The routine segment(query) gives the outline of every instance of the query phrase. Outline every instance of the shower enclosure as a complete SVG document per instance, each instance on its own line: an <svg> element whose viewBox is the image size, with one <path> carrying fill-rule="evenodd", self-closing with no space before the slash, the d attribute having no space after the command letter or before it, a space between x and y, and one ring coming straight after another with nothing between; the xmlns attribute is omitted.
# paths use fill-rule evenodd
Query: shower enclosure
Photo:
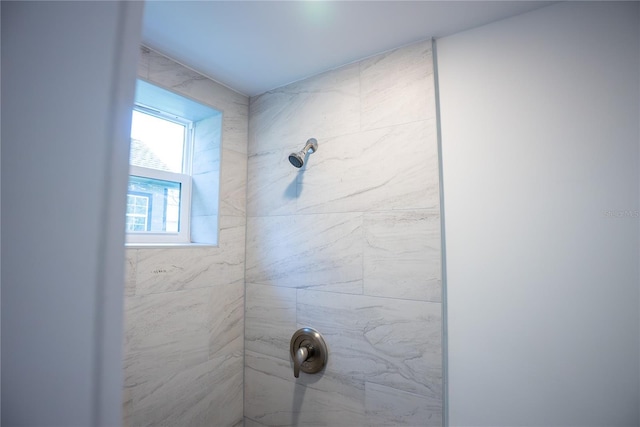
<svg viewBox="0 0 640 427"><path fill-rule="evenodd" d="M126 301L125 414L128 425L180 424L239 425L442 425L441 247L439 181L432 48L431 41L424 41L389 52L247 99L146 48L142 52L139 77L210 105L223 112L219 247L129 249ZM328 363L320 373L294 375L290 349L291 334L306 326L322 332L328 348ZM300 140L309 144L299 153Z"/></svg>

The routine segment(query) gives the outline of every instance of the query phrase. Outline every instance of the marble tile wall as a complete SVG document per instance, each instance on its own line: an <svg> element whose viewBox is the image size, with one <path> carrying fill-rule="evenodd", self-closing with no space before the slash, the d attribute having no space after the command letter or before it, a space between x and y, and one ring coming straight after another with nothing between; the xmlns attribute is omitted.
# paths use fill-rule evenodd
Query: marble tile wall
<svg viewBox="0 0 640 427"><path fill-rule="evenodd" d="M425 41L375 56L250 99L249 127L245 319L245 426L323 425L328 426L441 426L442 420L441 251L438 160L431 41ZM329 362L322 374L294 377L289 354L289 339L296 329L305 326L317 328L324 336L329 348ZM318 139L319 147L300 171L287 162L288 153L299 150L310 136Z"/></svg>
<svg viewBox="0 0 640 427"><path fill-rule="evenodd" d="M190 247L127 249L124 362L125 367L124 426L238 426L243 424L244 279L245 259L248 99L205 77L147 48L142 48L138 72L140 78L223 111L219 217L219 247Z"/></svg>

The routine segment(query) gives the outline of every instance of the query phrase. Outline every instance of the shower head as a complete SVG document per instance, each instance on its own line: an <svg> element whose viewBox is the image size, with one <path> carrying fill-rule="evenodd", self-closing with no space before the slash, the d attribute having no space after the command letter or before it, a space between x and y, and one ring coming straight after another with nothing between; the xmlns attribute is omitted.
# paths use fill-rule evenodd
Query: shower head
<svg viewBox="0 0 640 427"><path fill-rule="evenodd" d="M304 164L307 153L311 150L310 154L316 152L318 148L318 144L316 138L311 138L307 140L307 141L304 147L301 151L289 154L289 160L292 165L297 168L301 168Z"/></svg>

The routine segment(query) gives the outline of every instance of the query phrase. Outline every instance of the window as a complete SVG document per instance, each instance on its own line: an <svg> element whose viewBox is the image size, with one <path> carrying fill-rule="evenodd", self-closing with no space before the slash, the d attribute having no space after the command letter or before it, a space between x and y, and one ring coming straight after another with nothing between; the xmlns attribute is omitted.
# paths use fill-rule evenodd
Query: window
<svg viewBox="0 0 640 427"><path fill-rule="evenodd" d="M152 194L138 193L129 189L127 196L126 225L126 229L128 232L133 231L150 231L150 219L151 207L150 202Z"/></svg>
<svg viewBox="0 0 640 427"><path fill-rule="evenodd" d="M130 175L128 187L127 229L132 239L140 243L190 243L189 223L191 190L190 166L193 124L185 119L171 116L164 112L137 105L132 114L130 164Z"/></svg>
<svg viewBox="0 0 640 427"><path fill-rule="evenodd" d="M138 81L136 92L136 104L132 113L130 164L130 173L128 186L126 220L127 243L151 244L156 243L187 243L191 242L217 244L217 210L219 177L221 112L142 81ZM193 155L198 151L198 161L193 165Z"/></svg>

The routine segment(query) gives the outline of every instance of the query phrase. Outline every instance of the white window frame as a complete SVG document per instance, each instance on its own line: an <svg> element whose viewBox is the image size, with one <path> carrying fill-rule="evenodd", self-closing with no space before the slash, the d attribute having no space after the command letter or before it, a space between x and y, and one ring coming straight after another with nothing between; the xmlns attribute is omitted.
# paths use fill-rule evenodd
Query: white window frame
<svg viewBox="0 0 640 427"><path fill-rule="evenodd" d="M142 199L146 199L147 205L146 207L147 211L145 214L129 213L127 211L126 217L140 218L144 218L144 225L145 231L148 226L149 216L149 212L148 212L151 201L149 196L145 196L138 194L127 194L127 209L128 207L128 201L129 201L128 197L132 197ZM132 231L127 231L130 232Z"/></svg>
<svg viewBox="0 0 640 427"><path fill-rule="evenodd" d="M135 232L127 231L126 236L126 243L131 245L140 244L180 244L191 243L190 223L191 215L191 198L192 180L191 173L194 127L193 122L161 111L157 109L136 103L134 110L166 120L178 123L185 126L185 131L183 147L183 158L182 173L178 173L131 165L129 167L129 176L134 176L179 183L181 188L180 194L179 232Z"/></svg>
<svg viewBox="0 0 640 427"><path fill-rule="evenodd" d="M129 175L172 182L176 182L180 184L180 212L179 216L180 226L178 232L154 232L150 231L140 232L127 232L126 241L131 244L142 243L146 244L157 243L190 243L190 218L191 196L191 176L187 175L136 166L130 166Z"/></svg>

